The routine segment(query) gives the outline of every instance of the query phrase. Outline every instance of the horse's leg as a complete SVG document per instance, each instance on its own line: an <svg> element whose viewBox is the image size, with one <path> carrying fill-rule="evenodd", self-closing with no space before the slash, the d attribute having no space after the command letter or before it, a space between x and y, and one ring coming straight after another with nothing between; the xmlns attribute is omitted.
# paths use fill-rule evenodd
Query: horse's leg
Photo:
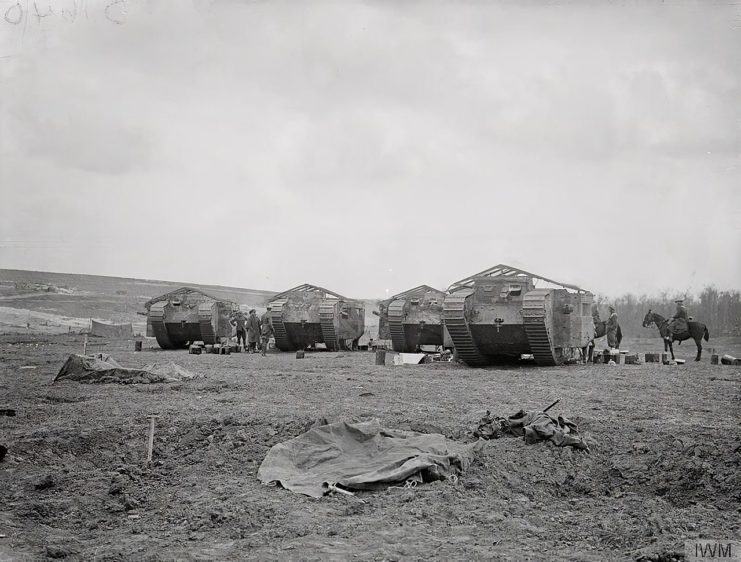
<svg viewBox="0 0 741 562"><path fill-rule="evenodd" d="M669 340L667 340L669 347L669 352L670 350L672 360L675 360L675 356L673 350L673 341Z"/></svg>
<svg viewBox="0 0 741 562"><path fill-rule="evenodd" d="M697 355L695 359L695 361L700 361L701 359L702 349L701 338L695 338L695 340L697 347Z"/></svg>

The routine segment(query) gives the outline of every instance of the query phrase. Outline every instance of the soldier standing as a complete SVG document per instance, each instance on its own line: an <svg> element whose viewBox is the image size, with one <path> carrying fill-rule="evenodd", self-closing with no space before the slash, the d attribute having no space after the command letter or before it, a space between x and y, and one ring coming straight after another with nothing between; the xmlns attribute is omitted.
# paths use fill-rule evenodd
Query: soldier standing
<svg viewBox="0 0 741 562"><path fill-rule="evenodd" d="M607 342L610 349L614 349L618 347L618 317L614 306L610 305L609 308L609 312L610 314L606 324L606 330Z"/></svg>
<svg viewBox="0 0 741 562"><path fill-rule="evenodd" d="M273 335L274 331L270 314L271 308L269 305L266 312L263 315L261 321L261 355L266 356L267 351L270 337Z"/></svg>
<svg viewBox="0 0 741 562"><path fill-rule="evenodd" d="M237 326L236 327L237 342L239 346L241 340L244 349L247 350L246 333L245 325L246 323L246 319L244 314L242 311L238 311L234 317L230 321L233 326Z"/></svg>
<svg viewBox="0 0 741 562"><path fill-rule="evenodd" d="M257 351L256 347L260 336L260 321L256 314L255 309L250 309L247 321L247 331L249 352L256 353Z"/></svg>

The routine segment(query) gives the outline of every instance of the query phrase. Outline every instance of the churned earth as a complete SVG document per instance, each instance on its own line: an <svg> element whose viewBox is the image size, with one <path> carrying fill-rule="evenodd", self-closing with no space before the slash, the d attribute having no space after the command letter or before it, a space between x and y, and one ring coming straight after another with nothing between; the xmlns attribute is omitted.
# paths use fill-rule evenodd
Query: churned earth
<svg viewBox="0 0 741 562"><path fill-rule="evenodd" d="M15 417L0 416L0 443L9 449L0 466L0 559L135 560L183 559L344 560L500 559L505 560L682 560L685 540L700 538L740 540L741 367L709 365L710 350L701 363L693 363L694 345L678 348L678 356L691 360L682 365L468 368L453 363L412 366L375 366L373 353L308 353L302 360L289 353L213 355L190 355L184 351L162 352L147 341L142 352L134 353L133 342L92 342L88 350L107 352L126 367L170 359L205 378L181 383L138 385L51 383L68 354L82 350L81 335L0 336L0 408L15 409ZM510 438L488 441L474 463L459 480L316 500L259 483L255 473L270 447L300 434L319 417L334 421L377 417L388 427L440 433L467 442L485 410L506 416L520 409L541 409L559 397L562 401L551 411L575 420L590 446L591 454ZM153 466L145 464L149 414L157 414ZM659 341L631 342L636 351L659 350ZM726 340L724 351L741 357L741 340Z"/></svg>

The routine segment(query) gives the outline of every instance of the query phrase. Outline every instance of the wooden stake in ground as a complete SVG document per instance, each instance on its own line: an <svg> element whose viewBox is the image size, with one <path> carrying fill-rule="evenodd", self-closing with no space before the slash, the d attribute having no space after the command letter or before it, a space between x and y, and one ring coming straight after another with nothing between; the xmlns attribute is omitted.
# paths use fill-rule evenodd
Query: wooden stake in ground
<svg viewBox="0 0 741 562"><path fill-rule="evenodd" d="M148 440L147 464L151 464L152 460L153 448L154 433L155 427L155 419L159 416L155 415L149 415L150 422L150 426Z"/></svg>

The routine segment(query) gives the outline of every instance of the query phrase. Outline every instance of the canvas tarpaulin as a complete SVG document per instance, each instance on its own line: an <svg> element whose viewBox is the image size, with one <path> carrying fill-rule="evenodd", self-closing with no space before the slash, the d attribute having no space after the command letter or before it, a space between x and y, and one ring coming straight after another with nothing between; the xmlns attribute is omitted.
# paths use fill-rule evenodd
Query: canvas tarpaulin
<svg viewBox="0 0 741 562"><path fill-rule="evenodd" d="M148 365L140 369L123 367L111 357L105 354L87 355L74 355L69 357L53 381L68 380L89 383L115 383L132 384L172 382L192 379L198 376L172 362Z"/></svg>
<svg viewBox="0 0 741 562"><path fill-rule="evenodd" d="M131 323L117 324L100 322L95 320L91 320L91 329L90 333L92 336L116 338L128 338L133 337L133 329Z"/></svg>
<svg viewBox="0 0 741 562"><path fill-rule="evenodd" d="M293 439L273 446L258 470L258 477L264 484L279 483L289 490L317 498L328 492L327 484L335 484L347 489L363 490L376 489L414 479L418 481L432 481L456 476L467 468L482 442L463 444L450 440L439 434L427 434L382 428L378 419L358 423L340 422L316 427Z"/></svg>

